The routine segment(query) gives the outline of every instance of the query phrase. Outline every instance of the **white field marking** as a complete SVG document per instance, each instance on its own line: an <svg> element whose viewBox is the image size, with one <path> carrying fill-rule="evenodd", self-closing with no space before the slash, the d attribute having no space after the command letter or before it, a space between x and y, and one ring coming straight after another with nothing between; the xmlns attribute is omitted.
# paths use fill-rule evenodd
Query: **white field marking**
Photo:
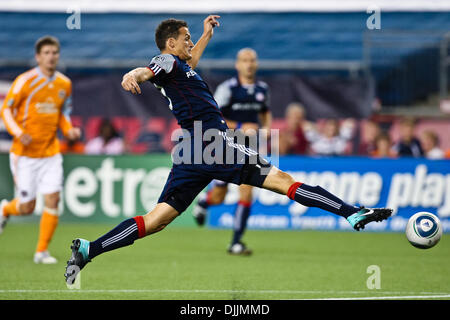
<svg viewBox="0 0 450 320"><path fill-rule="evenodd" d="M440 295L419 295L397 296L385 296L363 297L358 297L336 298L326 298L310 299L306 299L309 300L389 300L410 299L417 299L446 298L450 298L450 294L442 294Z"/></svg>
<svg viewBox="0 0 450 320"><path fill-rule="evenodd" d="M190 290L178 289L98 289L67 289L63 290L41 289L13 289L9 290L5 289L0 289L0 293L231 293L276 294L324 294L328 295L333 294L367 294L367 291L310 291L288 290L219 290L197 289ZM366 297L344 298L324 298L328 299L338 300L342 299L389 299L404 298L423 297L427 298L438 297L450 297L450 293L426 292L416 292L394 291L383 291L378 294L396 294L409 295L407 296L382 296Z"/></svg>

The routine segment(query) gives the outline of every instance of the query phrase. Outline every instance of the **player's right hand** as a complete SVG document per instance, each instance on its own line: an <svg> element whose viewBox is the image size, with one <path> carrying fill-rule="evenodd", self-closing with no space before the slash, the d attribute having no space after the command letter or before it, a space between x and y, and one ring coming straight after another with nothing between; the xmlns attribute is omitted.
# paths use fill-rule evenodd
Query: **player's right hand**
<svg viewBox="0 0 450 320"><path fill-rule="evenodd" d="M19 138L20 142L25 146L29 145L31 143L32 139L30 135L26 133L22 133Z"/></svg>
<svg viewBox="0 0 450 320"><path fill-rule="evenodd" d="M141 90L138 83L133 75L132 75L128 73L124 75L123 80L121 84L123 88L127 91L131 91L131 93L136 94L141 94Z"/></svg>
<svg viewBox="0 0 450 320"><path fill-rule="evenodd" d="M204 21L204 34L209 35L207 36L212 37L214 28L220 26L220 24L218 20L221 17L218 15L209 15Z"/></svg>

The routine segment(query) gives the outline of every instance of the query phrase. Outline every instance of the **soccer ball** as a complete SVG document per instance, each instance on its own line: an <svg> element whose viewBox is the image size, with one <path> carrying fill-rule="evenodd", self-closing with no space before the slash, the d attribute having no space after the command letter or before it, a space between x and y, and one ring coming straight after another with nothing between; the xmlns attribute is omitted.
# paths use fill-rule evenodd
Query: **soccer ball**
<svg viewBox="0 0 450 320"><path fill-rule="evenodd" d="M428 249L436 245L439 241L442 235L442 228L441 223L438 217L431 213L427 212L419 212L410 217L406 227L406 236L410 243L414 246L421 249Z"/></svg>

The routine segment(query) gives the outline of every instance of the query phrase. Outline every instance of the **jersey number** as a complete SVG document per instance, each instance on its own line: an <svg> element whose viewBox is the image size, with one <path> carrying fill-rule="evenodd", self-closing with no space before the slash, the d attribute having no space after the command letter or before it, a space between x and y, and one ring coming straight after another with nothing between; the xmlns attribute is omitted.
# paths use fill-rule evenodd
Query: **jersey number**
<svg viewBox="0 0 450 320"><path fill-rule="evenodd" d="M164 88L160 86L156 86L155 84L156 87L161 93L168 101L169 102L169 106L170 110L173 110L173 107L171 99L168 97L166 93Z"/></svg>

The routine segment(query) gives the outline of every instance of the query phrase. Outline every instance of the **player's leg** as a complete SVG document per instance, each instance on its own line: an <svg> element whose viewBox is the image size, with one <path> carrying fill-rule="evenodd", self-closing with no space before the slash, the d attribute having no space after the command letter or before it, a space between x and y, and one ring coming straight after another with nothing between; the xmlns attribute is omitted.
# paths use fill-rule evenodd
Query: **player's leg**
<svg viewBox="0 0 450 320"><path fill-rule="evenodd" d="M158 203L155 208L144 216L137 216L133 218L127 219L122 222L113 229L94 241L88 241L80 238L73 240L71 248L73 253L67 264L65 276L67 284L73 284L78 273L83 267L95 257L103 253L133 244L135 240L139 239L162 230L179 215L178 211L170 205L166 203Z"/></svg>
<svg viewBox="0 0 450 320"><path fill-rule="evenodd" d="M35 199L31 200L27 202L19 202L22 200L18 197L10 201L3 199L0 203L0 235L6 226L10 216L17 216L28 215L33 214L36 202Z"/></svg>
<svg viewBox="0 0 450 320"><path fill-rule="evenodd" d="M95 257L103 253L133 244L135 240L139 239L162 230L180 214L186 210L198 194L212 180L209 178L202 177L201 173L196 173L190 165L186 171L180 166L174 166L167 180L156 207L144 216L138 216L125 220L113 229L96 240L91 242L79 238L74 240L71 247L72 251L72 255L68 262L65 275L67 283L72 284L75 280L77 274L83 267Z"/></svg>
<svg viewBox="0 0 450 320"><path fill-rule="evenodd" d="M16 197L9 201L5 199L0 202L0 234L2 233L10 216L31 215L34 211L36 200L35 202L36 194L36 171L34 165L33 159L31 159L10 154L10 168L14 181L17 197Z"/></svg>
<svg viewBox="0 0 450 320"><path fill-rule="evenodd" d="M57 259L51 256L48 250L48 247L50 243L58 224L59 218L58 206L60 198L60 192L55 192L53 193L44 195L44 208L40 220L38 241L35 254L33 259L35 263L52 264L57 263Z"/></svg>
<svg viewBox="0 0 450 320"><path fill-rule="evenodd" d="M310 207L318 207L346 218L353 227L357 230L363 229L366 224L373 221L381 221L387 219L392 213L392 209L381 208L372 209L356 207L348 204L319 186L311 186L303 183L297 182L288 174L272 166L269 173L262 184L262 188L286 195L291 199L303 205Z"/></svg>
<svg viewBox="0 0 450 320"><path fill-rule="evenodd" d="M208 208L212 205L217 205L223 203L225 197L228 190L228 183L218 180L213 180L212 184L212 188L206 193L202 193L199 197L198 201L195 204L192 213L198 225L200 226L204 225L206 219L207 213Z"/></svg>
<svg viewBox="0 0 450 320"><path fill-rule="evenodd" d="M162 230L179 215L179 212L167 203L158 203L154 209L142 216L138 216L126 220L104 235L89 243L89 249L88 258L91 259L105 252L120 248L126 246L131 245L135 240L160 231Z"/></svg>
<svg viewBox="0 0 450 320"><path fill-rule="evenodd" d="M37 178L38 184L38 189L44 196L44 206L40 221L38 241L35 254L33 259L35 263L52 264L57 263L56 258L52 257L48 251L48 247L50 243L58 224L59 218L58 206L60 199L60 192L62 191L63 177L63 160L61 155L59 154L53 156L39 159L35 159L39 165Z"/></svg>
<svg viewBox="0 0 450 320"><path fill-rule="evenodd" d="M245 244L241 242L242 237L245 231L247 225L247 221L250 214L252 198L253 187L249 185L243 184L239 186L240 198L236 208L234 216L233 233L232 240L228 250L229 254L242 255L250 255L252 252Z"/></svg>

